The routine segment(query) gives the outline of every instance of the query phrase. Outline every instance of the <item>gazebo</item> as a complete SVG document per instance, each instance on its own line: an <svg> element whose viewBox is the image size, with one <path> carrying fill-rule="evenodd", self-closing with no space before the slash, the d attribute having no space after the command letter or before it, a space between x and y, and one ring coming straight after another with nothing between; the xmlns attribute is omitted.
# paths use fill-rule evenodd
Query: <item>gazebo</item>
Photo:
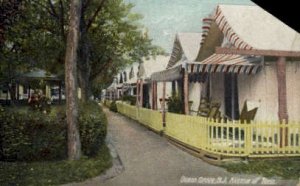
<svg viewBox="0 0 300 186"><path fill-rule="evenodd" d="M27 94L26 98L30 98L31 91L34 85L31 85L38 82L39 84L43 83L42 88L43 93L44 93L47 98L51 98L52 94L51 93L51 86L55 85L58 86L58 100L60 104L62 100L62 79L60 78L56 75L48 73L44 70L40 69L36 69L29 72L20 75L16 80L19 86L15 86L17 87L17 99L19 98L20 92L22 88L24 94L25 91Z"/></svg>

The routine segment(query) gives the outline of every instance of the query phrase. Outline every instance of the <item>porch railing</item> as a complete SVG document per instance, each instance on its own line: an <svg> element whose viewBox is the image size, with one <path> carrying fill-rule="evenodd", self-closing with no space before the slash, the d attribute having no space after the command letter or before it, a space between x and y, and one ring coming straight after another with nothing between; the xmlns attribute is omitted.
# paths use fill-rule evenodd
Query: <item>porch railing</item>
<svg viewBox="0 0 300 186"><path fill-rule="evenodd" d="M133 119L137 120L141 123L157 131L164 131L165 134L175 139L196 149L200 149L207 152L230 157L269 157L292 156L300 156L300 122L290 122L287 124L281 124L274 122L253 122L249 124L244 124L240 122L233 121L229 122L211 120L203 117L195 116L190 116L170 113L166 113L166 124L163 128L162 119L162 113L153 110L142 108L138 108L118 101L117 106L119 112Z"/></svg>

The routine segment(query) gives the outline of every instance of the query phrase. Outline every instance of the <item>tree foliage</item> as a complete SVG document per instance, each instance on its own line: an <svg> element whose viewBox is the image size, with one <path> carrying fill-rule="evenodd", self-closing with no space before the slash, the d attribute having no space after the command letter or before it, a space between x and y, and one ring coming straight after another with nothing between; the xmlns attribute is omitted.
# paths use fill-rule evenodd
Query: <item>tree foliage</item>
<svg viewBox="0 0 300 186"><path fill-rule="evenodd" d="M22 0L1 0L0 3L0 47L2 46L5 40L5 31L9 30L8 29L18 17L20 14L21 10L21 6Z"/></svg>
<svg viewBox="0 0 300 186"><path fill-rule="evenodd" d="M160 48L151 44L151 39L148 38L147 29L142 26L139 21L143 18L141 15L132 12L133 5L125 3L121 0L82 0L82 14L80 24L81 39L79 45L79 52L78 73L79 77L86 77L85 81L79 81L80 88L89 89L99 83L104 84L110 81L120 68L129 63L137 61L141 61L142 57L163 52ZM66 34L68 30L69 0L23 0L23 10L18 22L12 25L11 30L7 34L5 45L2 52L6 54L2 60L8 63L16 63L17 66L21 66L23 70L34 67L45 69L53 73L63 74L63 68L66 40Z"/></svg>

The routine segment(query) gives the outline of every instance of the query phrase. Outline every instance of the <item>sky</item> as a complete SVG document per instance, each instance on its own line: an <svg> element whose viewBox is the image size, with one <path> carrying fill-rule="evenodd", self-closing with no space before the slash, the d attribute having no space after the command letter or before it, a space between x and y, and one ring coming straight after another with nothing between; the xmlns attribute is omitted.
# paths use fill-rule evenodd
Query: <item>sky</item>
<svg viewBox="0 0 300 186"><path fill-rule="evenodd" d="M176 33L181 32L201 32L202 24L202 19L208 15L213 11L217 4L239 4L252 5L253 3L249 0L124 0L125 2L129 2L134 4L135 6L132 11L143 15L144 18L140 22L149 29L149 37L153 39L153 43L160 46L165 49L166 52L171 52L174 39Z"/></svg>

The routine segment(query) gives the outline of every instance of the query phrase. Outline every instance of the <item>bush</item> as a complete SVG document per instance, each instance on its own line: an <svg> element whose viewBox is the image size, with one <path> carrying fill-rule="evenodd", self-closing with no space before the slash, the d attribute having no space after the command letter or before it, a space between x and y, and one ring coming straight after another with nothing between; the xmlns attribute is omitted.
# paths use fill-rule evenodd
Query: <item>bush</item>
<svg viewBox="0 0 300 186"><path fill-rule="evenodd" d="M95 102L89 102L84 104L80 104L79 111L80 115L79 120L79 125L80 135L82 147L82 152L83 154L88 156L92 156L96 155L100 148L105 142L105 138L107 133L107 120L106 116L102 110L102 108Z"/></svg>
<svg viewBox="0 0 300 186"><path fill-rule="evenodd" d="M66 135L66 126L63 121L57 119L41 113L36 111L37 112L18 112L8 111L0 114L0 126L1 130L0 139L0 156L1 160L11 161L18 160L24 160L28 161L39 160L44 160L61 159L66 157L66 144L67 140Z"/></svg>
<svg viewBox="0 0 300 186"><path fill-rule="evenodd" d="M17 110L11 111L0 112L0 160L11 161L20 160L18 161L56 160L67 158L67 129L65 113L65 108L62 107L47 115L37 111L26 112L16 111ZM85 104L80 104L79 115L79 127L82 146L82 154L88 156L94 156L98 151L105 140L107 124L107 120L103 112L97 104L89 102Z"/></svg>
<svg viewBox="0 0 300 186"><path fill-rule="evenodd" d="M116 101L113 101L110 105L109 107L110 111L117 112L117 108Z"/></svg>
<svg viewBox="0 0 300 186"><path fill-rule="evenodd" d="M136 103L136 97L129 95L125 95L122 97L122 101L129 102L130 105L135 105Z"/></svg>
<svg viewBox="0 0 300 186"><path fill-rule="evenodd" d="M182 114L183 112L183 102L179 97L178 95L173 95L170 97L169 98L167 103L168 107L168 112L175 113L177 113Z"/></svg>

